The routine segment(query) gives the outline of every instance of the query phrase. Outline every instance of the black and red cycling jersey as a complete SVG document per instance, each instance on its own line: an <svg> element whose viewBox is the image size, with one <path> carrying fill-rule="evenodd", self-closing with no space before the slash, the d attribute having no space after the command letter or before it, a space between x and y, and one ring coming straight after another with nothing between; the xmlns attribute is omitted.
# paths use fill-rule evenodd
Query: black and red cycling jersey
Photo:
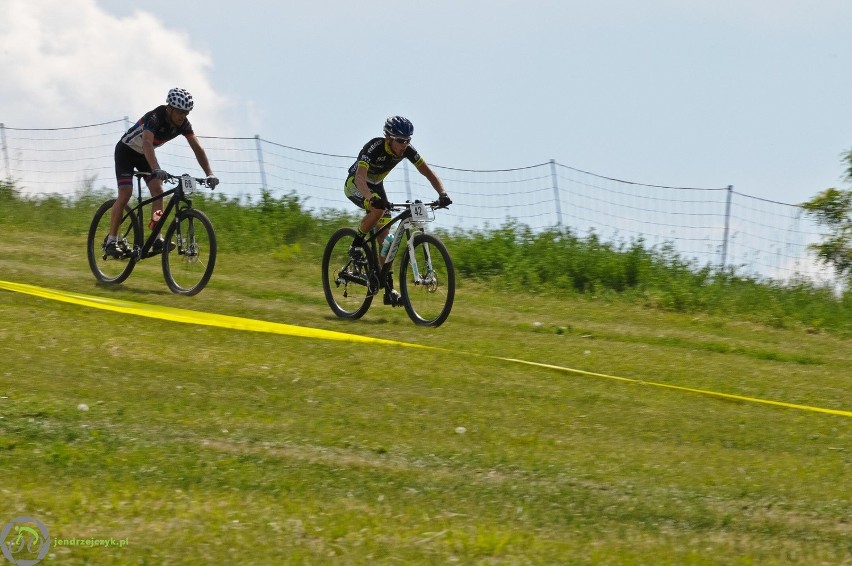
<svg viewBox="0 0 852 566"><path fill-rule="evenodd" d="M162 105L143 115L122 137L120 141L142 155L142 135L145 130L151 131L154 136L153 146L156 148L180 135L194 135L192 127L188 119L184 120L183 124L179 126L173 125L166 113L167 105Z"/></svg>
<svg viewBox="0 0 852 566"><path fill-rule="evenodd" d="M151 167L144 154L143 147L143 132L147 130L152 132L154 137L153 144L155 148L180 135L195 135L188 119L184 120L183 124L179 126L174 125L169 119L166 113L167 105L162 105L143 115L122 137L115 147L115 170L117 182L119 189L132 188L132 175L134 170L143 171L150 171Z"/></svg>

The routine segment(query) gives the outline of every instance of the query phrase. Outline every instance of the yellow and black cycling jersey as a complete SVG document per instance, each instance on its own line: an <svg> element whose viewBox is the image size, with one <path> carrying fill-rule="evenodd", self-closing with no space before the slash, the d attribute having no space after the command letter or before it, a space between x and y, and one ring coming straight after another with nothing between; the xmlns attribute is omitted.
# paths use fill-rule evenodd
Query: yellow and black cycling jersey
<svg viewBox="0 0 852 566"><path fill-rule="evenodd" d="M388 146L385 138L379 136L369 141L362 149L355 163L349 168L347 181L345 185L346 197L358 196L354 183L350 180L354 178L358 166L363 166L367 168L367 185L380 185L385 177L389 174L392 169L404 159L408 159L417 168L424 160L412 145L407 146L402 156L397 157Z"/></svg>

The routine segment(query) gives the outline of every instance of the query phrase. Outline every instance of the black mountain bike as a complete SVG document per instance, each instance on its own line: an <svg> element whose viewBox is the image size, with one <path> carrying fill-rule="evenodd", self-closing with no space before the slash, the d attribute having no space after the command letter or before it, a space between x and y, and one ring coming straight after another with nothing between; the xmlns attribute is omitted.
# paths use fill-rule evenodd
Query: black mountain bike
<svg viewBox="0 0 852 566"><path fill-rule="evenodd" d="M332 235L324 251L322 267L323 286L326 299L333 312L341 318L358 319L367 312L375 295L390 288L389 278L391 265L400 247L405 245L399 268L399 284L400 298L407 313L415 324L436 327L441 325L449 315L453 304L455 291L455 270L446 246L434 235L425 232L425 223L434 220L434 209L441 208L437 201L429 203L414 201L403 205L389 204L389 211L403 211L390 220L382 229L389 231L394 224L398 224L384 263L380 266L376 238L378 232L374 230L365 240L363 247L353 248L352 243L358 232L352 227L341 228Z"/></svg>
<svg viewBox="0 0 852 566"><path fill-rule="evenodd" d="M169 175L164 182L177 185L155 198L142 199L142 179L150 174L137 172L137 203L134 207L126 206L118 232L116 245L121 257L116 258L106 252L105 248L110 225L111 210L116 199L108 200L101 205L95 214L89 230L87 245L88 260L92 272L98 281L108 284L119 284L128 278L137 263L143 259L161 254L163 272L166 283L173 292L182 295L195 295L203 289L211 277L215 264L217 247L213 225L205 214L193 207L188 195L192 195L198 185L207 186L206 179L192 177L188 175L176 176ZM148 239L144 240L144 208L155 200L171 196ZM165 240L160 248L155 242L166 225Z"/></svg>

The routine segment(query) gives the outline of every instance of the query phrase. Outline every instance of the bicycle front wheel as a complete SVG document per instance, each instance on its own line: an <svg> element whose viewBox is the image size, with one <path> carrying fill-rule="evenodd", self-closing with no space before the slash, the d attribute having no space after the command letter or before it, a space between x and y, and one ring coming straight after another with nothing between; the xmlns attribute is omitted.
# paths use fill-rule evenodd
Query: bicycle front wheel
<svg viewBox="0 0 852 566"><path fill-rule="evenodd" d="M162 265L164 277L168 286L174 293L189 296L199 293L207 284L215 266L217 247L215 233L211 222L205 214L196 209L188 209L177 213L175 219L170 225L165 236L165 241L162 254Z"/></svg>
<svg viewBox="0 0 852 566"><path fill-rule="evenodd" d="M430 234L420 233L413 236L413 256L407 252L403 254L400 265L400 289L406 311L416 325L439 327L449 316L454 301L455 287L455 273L453 264L445 245L436 237Z"/></svg>
<svg viewBox="0 0 852 566"><path fill-rule="evenodd" d="M111 211L116 199L112 199L103 203L96 212L91 223L87 240L87 253L90 269L97 280L103 283L112 284L119 284L129 277L137 261L133 251L141 248L143 241L143 232L141 224L136 214L130 207L126 207L117 234L117 248L121 253L120 257L116 258L106 253L105 246L110 227Z"/></svg>
<svg viewBox="0 0 852 566"><path fill-rule="evenodd" d="M369 268L371 250L367 247L362 248L361 256L351 257L350 248L357 233L354 228L341 228L332 235L324 251L322 263L322 280L325 297L331 309L339 318L358 319L366 313L372 302L373 296L370 292L370 284L371 272ZM378 289L378 280L373 284Z"/></svg>

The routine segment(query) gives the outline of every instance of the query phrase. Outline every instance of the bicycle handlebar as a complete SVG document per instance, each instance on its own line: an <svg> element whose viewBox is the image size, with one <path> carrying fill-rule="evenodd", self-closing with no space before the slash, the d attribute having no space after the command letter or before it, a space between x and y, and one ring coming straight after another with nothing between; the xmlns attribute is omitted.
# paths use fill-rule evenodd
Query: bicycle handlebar
<svg viewBox="0 0 852 566"><path fill-rule="evenodd" d="M407 201L404 203L392 203L388 202L388 206L387 210L398 211L403 210L407 208L412 204L418 201ZM445 209L449 206L441 206L438 200L430 202L421 202L421 204L428 206L434 210L437 209Z"/></svg>
<svg viewBox="0 0 852 566"><path fill-rule="evenodd" d="M210 186L208 182L207 178L199 177L192 177L199 185L206 186L212 189L211 190L215 189L215 186ZM163 181L166 183L177 184L181 177L180 175L174 175L168 174L167 178ZM149 172L137 172L139 171L133 173L133 176L138 177L150 177L152 174Z"/></svg>

